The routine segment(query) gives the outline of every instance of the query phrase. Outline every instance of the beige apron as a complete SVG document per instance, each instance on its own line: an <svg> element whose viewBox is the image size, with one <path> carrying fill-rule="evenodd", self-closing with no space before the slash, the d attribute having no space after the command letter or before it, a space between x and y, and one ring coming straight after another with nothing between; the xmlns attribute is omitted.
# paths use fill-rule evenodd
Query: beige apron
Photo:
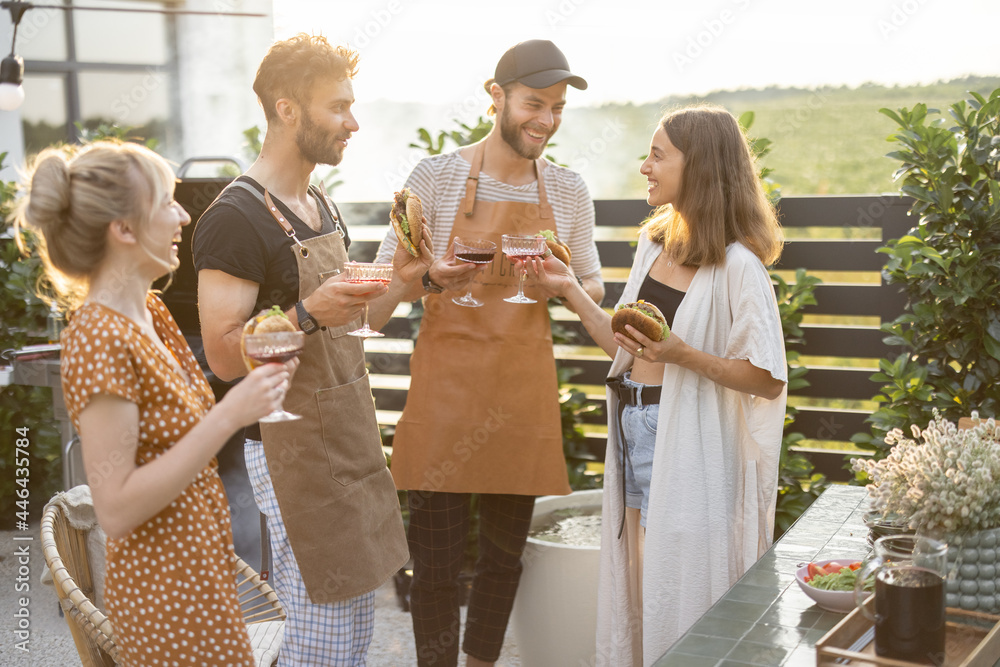
<svg viewBox="0 0 1000 667"><path fill-rule="evenodd" d="M555 226L541 175L545 163L536 161L539 203L474 201L485 146L480 143L473 159L465 195L457 214L451 236L492 240L498 245L494 262L475 279L474 295L486 304L475 309L454 304L452 291L425 297L425 310L411 363L411 382L406 404L393 439L392 474L398 489L533 495L566 494L570 493L562 443L557 379L546 300L528 285L524 293L539 303L515 304L502 301L517 292L518 270L501 252L502 234L532 234Z"/></svg>
<svg viewBox="0 0 1000 667"><path fill-rule="evenodd" d="M260 424L268 468L288 537L310 599L316 605L349 599L376 589L408 561L408 551L396 491L383 454L361 338L345 335L361 322L357 322L307 336L300 363L284 402L285 410L302 415L303 420ZM337 273L348 259L341 231L298 242L291 233L299 274L299 300L308 297L326 278Z"/></svg>

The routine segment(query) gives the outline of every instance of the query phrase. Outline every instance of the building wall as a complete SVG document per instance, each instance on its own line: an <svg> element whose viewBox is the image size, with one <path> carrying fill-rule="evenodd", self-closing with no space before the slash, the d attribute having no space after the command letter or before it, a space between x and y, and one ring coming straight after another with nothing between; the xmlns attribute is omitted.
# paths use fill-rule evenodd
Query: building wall
<svg viewBox="0 0 1000 667"><path fill-rule="evenodd" d="M264 128L264 115L251 88L257 67L273 40L272 0L217 0L211 7L221 12L267 13L267 18L180 16L177 21L178 47L177 60L183 159L207 156L238 156L244 159L242 131L256 125Z"/></svg>
<svg viewBox="0 0 1000 667"><path fill-rule="evenodd" d="M264 116L252 91L252 83L260 60L273 40L272 0L214 0L210 2L189 0L172 6L201 11L216 11L215 15L181 15L174 18L175 45L171 57L176 76L165 76L152 70L137 74L133 86L113 99L105 115L123 125L134 125L141 113L122 115L121 110L154 95L162 95L161 82L170 81L169 126L166 141L156 149L178 164L188 158L206 156L237 156L245 159L242 132L255 125L264 126ZM21 111L0 111L0 152L8 151L7 168L0 172L0 179L15 180L25 158ZM58 10L32 9L25 14L19 27L16 50L29 47L34 39L64 39L59 25L64 15ZM8 53L13 28L8 11L0 12L0 49ZM260 13L263 17L236 17L223 15L232 12ZM113 34L114 14L107 14L109 34Z"/></svg>

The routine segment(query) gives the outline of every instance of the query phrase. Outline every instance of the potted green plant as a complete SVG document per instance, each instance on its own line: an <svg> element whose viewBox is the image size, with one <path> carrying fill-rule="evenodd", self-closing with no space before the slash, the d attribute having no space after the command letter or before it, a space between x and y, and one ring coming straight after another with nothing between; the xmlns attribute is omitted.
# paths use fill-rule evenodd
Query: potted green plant
<svg viewBox="0 0 1000 667"><path fill-rule="evenodd" d="M912 198L911 214L917 222L907 235L889 241L878 251L887 255L883 276L887 282L899 286L907 299L906 313L882 325L886 343L903 349L895 359L882 359L872 380L881 384L878 409L869 418L872 433L856 433L852 440L878 458L888 453L882 437L892 429L926 424L935 408L952 420L976 410L984 416L997 416L1000 403L1000 313L995 291L1000 275L1000 88L987 97L971 92L968 100L952 104L945 113L918 103L910 109L880 110L900 128L889 138L896 148L886 156L901 163L893 176L900 184L901 194Z"/></svg>
<svg viewBox="0 0 1000 667"><path fill-rule="evenodd" d="M885 438L890 453L883 459L851 459L852 469L868 477L873 510L883 516L896 515L906 518L909 528L917 533L945 541L950 545L948 557L952 572L947 581L947 602L949 606L994 613L1000 610L1000 576L998 546L1000 542L1000 447L1000 427L994 418L979 420L977 413L973 413L973 427L962 430L936 412L926 428L911 427L912 439L899 428L892 429Z"/></svg>

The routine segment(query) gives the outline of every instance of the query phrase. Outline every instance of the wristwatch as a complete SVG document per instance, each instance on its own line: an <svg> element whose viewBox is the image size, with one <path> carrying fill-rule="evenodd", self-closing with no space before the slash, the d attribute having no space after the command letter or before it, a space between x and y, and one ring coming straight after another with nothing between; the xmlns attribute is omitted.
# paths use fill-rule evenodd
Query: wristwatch
<svg viewBox="0 0 1000 667"><path fill-rule="evenodd" d="M430 293L439 294L445 291L443 287L433 282L430 277L429 270L422 276L422 282L424 290Z"/></svg>
<svg viewBox="0 0 1000 667"><path fill-rule="evenodd" d="M305 334L310 335L320 330L321 328L315 318L307 312L302 301L298 301L295 306L299 327Z"/></svg>

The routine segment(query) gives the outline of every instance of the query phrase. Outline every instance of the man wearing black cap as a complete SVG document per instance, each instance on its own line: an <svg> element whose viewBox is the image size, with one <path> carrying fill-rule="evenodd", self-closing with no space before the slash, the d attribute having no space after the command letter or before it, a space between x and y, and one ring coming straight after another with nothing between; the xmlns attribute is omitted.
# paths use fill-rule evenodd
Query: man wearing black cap
<svg viewBox="0 0 1000 667"><path fill-rule="evenodd" d="M571 72L564 54L550 41L532 40L517 44L504 54L486 85L497 120L489 135L479 143L420 161L405 184L422 199L437 258L425 276L424 316L411 362L411 380L407 403L395 430L391 470L398 489L408 490L409 520L408 541L414 568L410 594L419 665L456 665L458 660L460 577L469 527L471 494L478 494L479 540L463 647L470 665L490 665L498 659L521 571L520 563L536 495L569 494L562 442L557 380L545 295L529 283L523 289L531 304L506 302L517 290L521 269L501 253L503 235L531 236L550 229L572 250L571 267L595 303L605 294L593 235L594 209L587 187L577 173L540 158L560 124L568 85L585 90L587 81ZM459 261L454 239L495 242L497 251L491 264L480 265ZM379 249L378 262L392 257L398 241L391 229ZM470 289L482 305L470 308L457 300Z"/></svg>

